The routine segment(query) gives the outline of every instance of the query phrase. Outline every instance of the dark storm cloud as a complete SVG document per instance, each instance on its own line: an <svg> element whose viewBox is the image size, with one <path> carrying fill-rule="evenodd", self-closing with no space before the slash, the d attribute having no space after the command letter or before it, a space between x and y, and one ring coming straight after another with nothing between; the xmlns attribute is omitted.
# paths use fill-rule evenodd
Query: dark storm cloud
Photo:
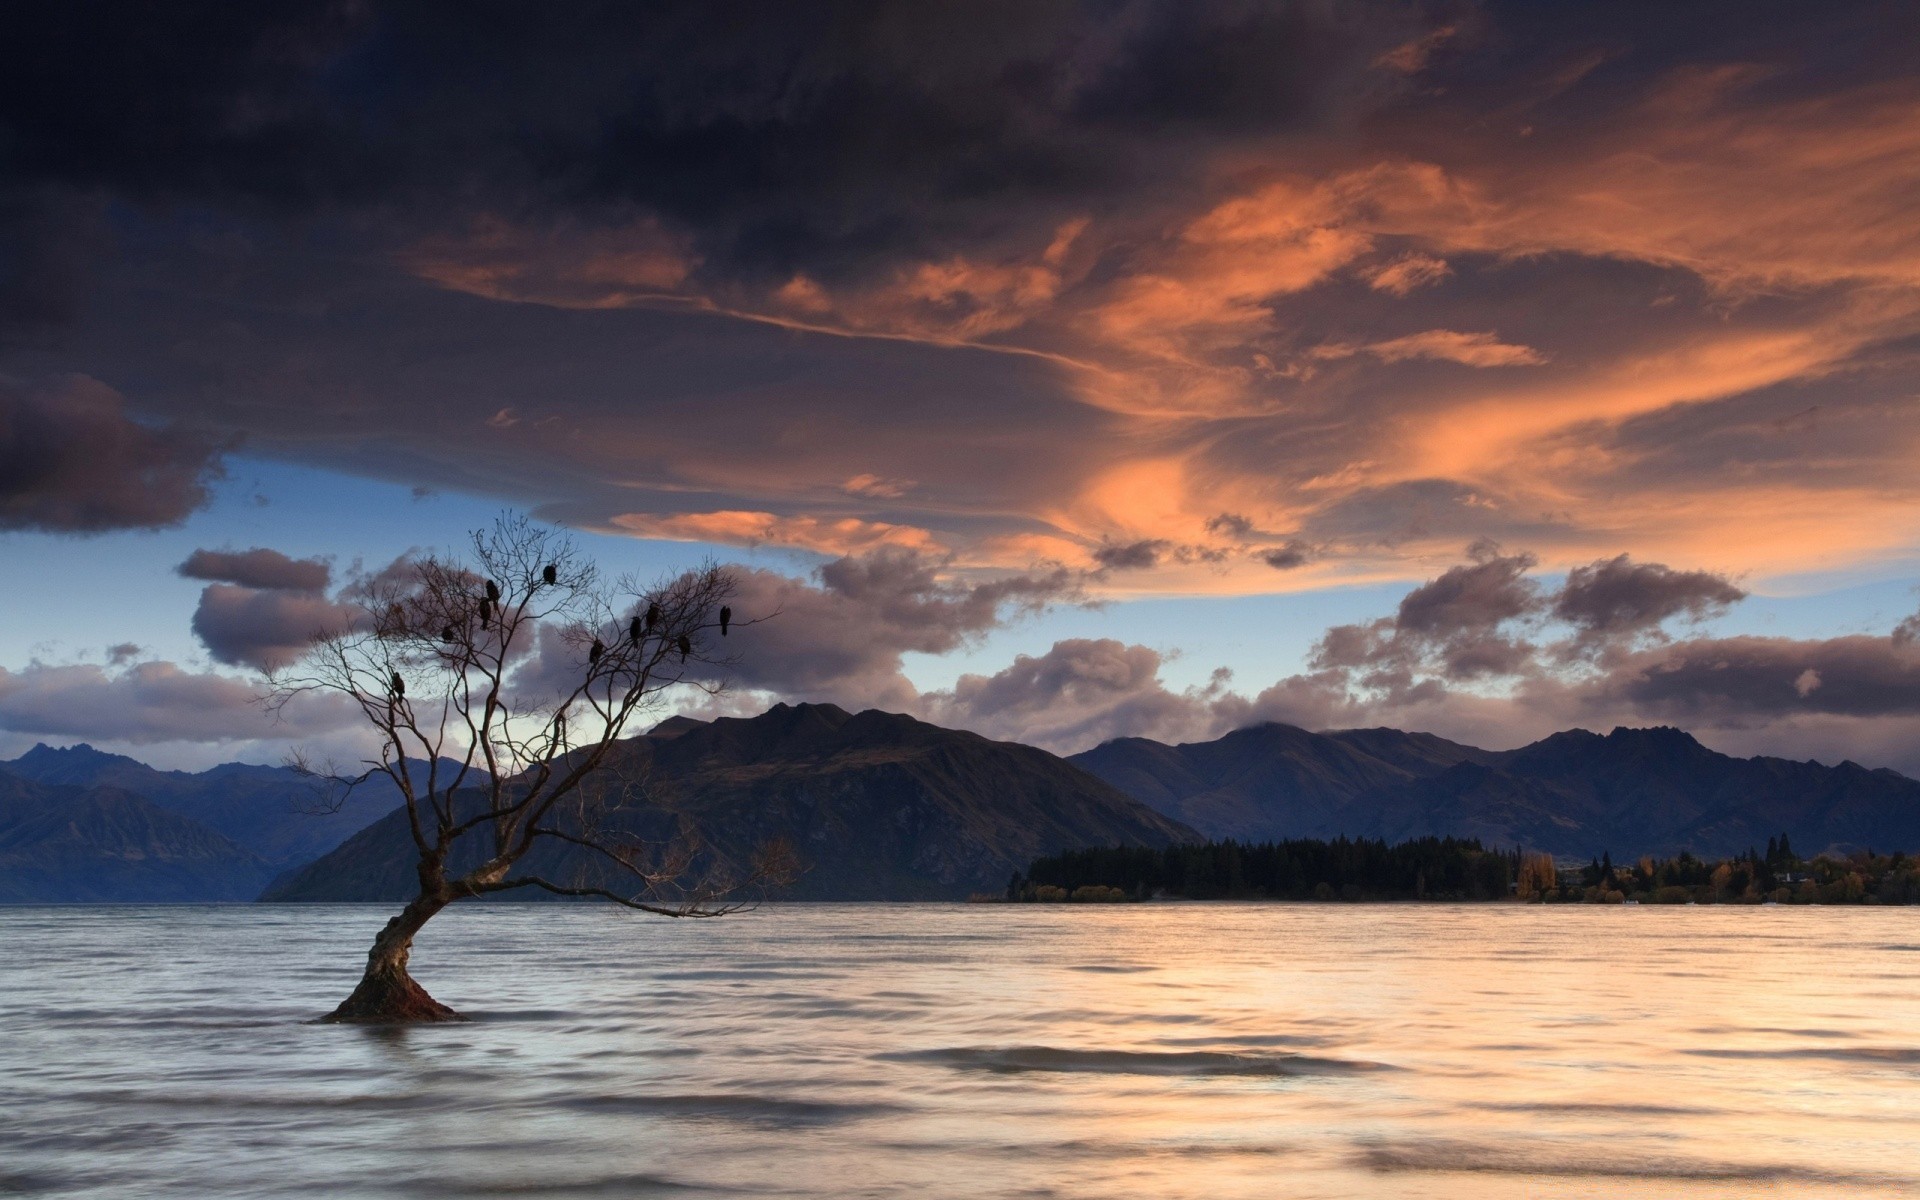
<svg viewBox="0 0 1920 1200"><path fill-rule="evenodd" d="M57 187L28 188L0 186L0 348L71 321L78 316L92 263L104 249L100 199Z"/></svg>
<svg viewBox="0 0 1920 1200"><path fill-rule="evenodd" d="M1898 350L1920 322L1920 249L1909 220L1920 136L1908 44L1917 17L1890 3L1606 6L1257 0L505 6L397 2L152 5L105 1L22 9L0 44L0 262L1 367L20 375L72 370L118 383L141 409L247 433L258 453L504 499L581 526L669 538L678 530L745 530L732 541L843 555L885 541L1012 572L1045 559L1093 569L1095 550L1164 542L1152 583L1165 592L1263 591L1365 574L1382 579L1481 535L1532 548L1557 570L1617 549L1768 574L1856 564L1910 542L1911 366ZM1816 454L1766 423L1825 403ZM1458 669L1485 670L1514 647L1483 644ZM1786 413L1763 394L1791 387L1815 393Z"/></svg>
<svg viewBox="0 0 1920 1200"><path fill-rule="evenodd" d="M0 529L20 529L59 533L90 534L122 529L156 528L179 523L208 500L208 481L219 473L217 444L180 427L153 427L129 419L116 392L93 379L73 377L31 390L0 377Z"/></svg>
<svg viewBox="0 0 1920 1200"><path fill-rule="evenodd" d="M269 548L256 547L245 551L223 551L196 549L177 569L178 573L189 578L234 584L249 588L303 591L324 591L329 585L332 570L327 562L317 559L297 560Z"/></svg>
<svg viewBox="0 0 1920 1200"><path fill-rule="evenodd" d="M1408 12L1222 0L1160 4L1036 2L790 5L769 2L612 4L522 8L446 3L126 3L34 6L0 47L0 104L10 165L19 175L144 195L224 195L282 205L457 194L494 205L640 205L698 228L700 255L755 273L810 268L829 275L881 252L928 247L1024 219L1018 206L1052 207L1157 175L1198 136L1283 130L1310 119L1360 83L1373 56L1421 28Z"/></svg>

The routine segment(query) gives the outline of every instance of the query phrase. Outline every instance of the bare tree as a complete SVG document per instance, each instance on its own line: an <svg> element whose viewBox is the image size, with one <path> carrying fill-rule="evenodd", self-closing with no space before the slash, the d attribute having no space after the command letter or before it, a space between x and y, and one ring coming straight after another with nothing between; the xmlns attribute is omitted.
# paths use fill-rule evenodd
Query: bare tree
<svg viewBox="0 0 1920 1200"><path fill-rule="evenodd" d="M359 1022L462 1020L430 995L407 973L412 940L432 917L458 900L531 888L566 896L592 897L668 917L708 917L734 910L744 887L780 882L789 869L784 846L765 847L730 878L713 871L690 880L694 846L648 842L612 831L604 819L627 800L631 788L606 786L606 769L626 728L676 687L718 690L714 635L729 632L732 576L712 564L647 587L628 577L607 587L568 536L512 514L473 534L471 560L423 557L360 584L352 595L360 615L346 627L318 633L299 663L275 675L270 705L316 690L348 696L378 735L380 751L357 772L314 771L341 792L380 774L398 786L417 856L418 894L376 935L360 985L325 1020ZM567 842L600 865L593 875L564 881L514 870L537 844Z"/></svg>

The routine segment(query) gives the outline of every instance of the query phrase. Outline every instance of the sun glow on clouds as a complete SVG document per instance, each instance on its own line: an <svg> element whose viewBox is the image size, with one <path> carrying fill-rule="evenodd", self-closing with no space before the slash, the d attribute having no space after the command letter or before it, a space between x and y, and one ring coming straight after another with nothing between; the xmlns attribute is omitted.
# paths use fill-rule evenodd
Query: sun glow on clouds
<svg viewBox="0 0 1920 1200"><path fill-rule="evenodd" d="M789 547L838 556L889 547L938 552L945 548L924 529L847 517L780 516L769 512L727 510L721 511L657 515L637 513L618 514L610 519L614 527L643 537L750 547L764 546Z"/></svg>
<svg viewBox="0 0 1920 1200"><path fill-rule="evenodd" d="M1920 323L1920 84L1909 66L1835 70L1818 12L1714 46L1651 10L1621 16L1599 41L1581 18L1490 6L1469 18L1357 3L1334 22L1312 7L1147 3L1113 29L1036 7L985 39L936 11L847 20L830 38L793 17L791 62L700 20L546 31L552 44L488 26L454 46L432 16L384 35L437 81L424 108L394 100L394 136L339 177L365 181L407 164L390 194L322 191L285 201L348 248L299 299L294 259L238 297L243 260L192 235L101 291L127 297L181 278L139 332L102 337L115 378L173 380L127 403L166 421L203 409L297 454L338 455L342 424L362 420L393 464L432 456L441 485L548 499L569 521L641 535L845 553L885 546L949 553L957 564L1018 570L1043 557L1106 576L1096 588L1239 593L1411 575L1478 535L1525 541L1550 566L1617 549L1773 572L1913 552L1911 454L1919 433L1906 346ZM246 157L220 125L172 184L211 212L244 211L287 181L208 185ZM1736 430L1817 406L1824 415L1797 458ZM276 92L181 103L179 113L275 112ZM390 315L353 309L372 294L403 296L416 323L378 342ZM347 326L288 336L321 312L354 314L371 348L356 362ZM236 362L223 375L196 329L233 326ZM1839 5L1835 36L1893 15L1871 5ZM356 109L332 133L347 147L369 135ZM213 291L226 308L175 317ZM1804 513L1832 514L1824 537L1805 530ZM381 22L339 34L356 48ZM126 193L158 194L133 170Z"/></svg>
<svg viewBox="0 0 1920 1200"><path fill-rule="evenodd" d="M1315 176L1293 173L1220 198L1155 241L1084 216L1060 225L1024 258L959 255L903 265L879 283L829 286L798 274L765 296L764 309L844 331L1059 356L1062 384L1082 401L1135 423L1140 453L1055 482L1053 500L1031 513L1084 553L1116 538L1195 540L1197 527L1223 507L1261 508L1293 534L1311 530L1317 511L1402 480L1452 479L1531 506L1555 509L1653 553L1750 537L1752 528L1717 528L1716 511L1750 513L1794 492L1791 481L1771 480L1760 504L1739 498L1751 484L1718 483L1722 503L1687 504L1697 522L1683 533L1661 518L1662 502L1611 487L1615 457L1593 448L1594 432L1649 413L1821 377L1874 343L1913 330L1920 303L1920 243L1910 223L1886 218L1913 193L1920 124L1910 92L1880 87L1767 106L1741 106L1757 72L1729 67L1675 71L1615 124L1579 132L1545 154L1464 154L1459 165L1392 157ZM1437 293L1467 283L1460 255L1517 263L1557 254L1688 272L1719 298L1720 323L1674 337L1649 320L1637 335L1599 347L1581 330L1526 314L1527 335L1435 325L1385 336L1332 338L1289 351L1315 322L1287 301L1352 278L1391 304L1444 315ZM463 252L448 243L408 261L440 284L493 296L592 306L649 303L648 292L675 291L743 312L755 303L731 284L702 278L685 245L651 221L597 234L518 231L485 223ZM923 528L859 515L779 515L748 509L612 520L634 533L842 553L879 545L986 549L996 534L951 526L952 507L921 486ZM1342 461L1309 462L1310 502L1257 477L1234 478L1208 450L1239 421L1264 421L1277 441L1301 417L1323 427L1355 387L1371 393L1353 437L1328 437L1323 451L1375 461L1363 472ZM1202 565L1169 559L1159 586L1231 591L1280 585L1251 555L1221 555ZM1875 519L1834 528L1822 559L1880 552L1893 540ZM1428 389L1421 378L1372 375L1425 362L1479 369L1486 378ZM908 487L879 470L838 485L845 496L900 503ZM1744 320L1747 310L1807 297L1828 290L1800 323ZM1417 70L1439 35L1393 52L1392 69ZM1769 568L1790 568L1798 538L1771 538L1763 555ZM1812 487L1792 507L1848 510L1858 497L1823 504ZM1902 491L1868 508L1883 515L1911 501ZM1590 538L1570 529L1566 553L1583 553ZM1338 385L1313 376L1346 363ZM1289 465L1317 452L1302 444ZM1379 552L1348 544L1347 557Z"/></svg>

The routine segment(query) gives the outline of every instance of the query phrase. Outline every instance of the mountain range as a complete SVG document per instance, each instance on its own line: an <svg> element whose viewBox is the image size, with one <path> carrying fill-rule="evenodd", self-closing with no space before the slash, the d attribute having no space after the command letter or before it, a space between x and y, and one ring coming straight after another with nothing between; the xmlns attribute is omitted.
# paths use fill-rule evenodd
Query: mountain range
<svg viewBox="0 0 1920 1200"><path fill-rule="evenodd" d="M854 714L829 704L781 705L753 718L696 721L678 717L624 744L608 769L620 777L644 781L604 828L658 842L697 829L707 869L737 869L761 842L782 837L796 849L803 871L780 895L789 899L952 899L1004 889L1010 875L1041 855L1083 846L1120 844L1162 846L1198 838L1194 831L1046 752L875 710ZM276 882L262 899L286 901L401 899L415 888L413 848L402 813L395 812L310 866ZM545 842L522 864L526 871L552 880L599 880L593 854L562 842Z"/></svg>
<svg viewBox="0 0 1920 1200"><path fill-rule="evenodd" d="M1317 733L1277 723L1247 727L1210 742L1171 745L1140 738L1117 739L1070 758L874 710L853 714L829 704L779 705L756 717L669 721L620 745L612 773L636 785L612 827L657 842L695 836L706 865L725 872L776 836L792 844L806 869L782 897L797 899L943 899L996 891L1035 857L1078 847L1223 839L1461 836L1583 860L1601 853L1730 856L1786 832L1799 852L1920 849L1920 783L1889 770L1718 754L1678 729L1570 730L1514 750L1488 751L1425 734L1378 728ZM412 888L411 846L393 788L382 780L354 792L337 811L315 813L319 794L305 777L284 768L229 764L199 773L164 771L83 745L61 750L41 746L0 767L0 902L224 900L399 900ZM594 869L557 843L527 861L528 870L573 881Z"/></svg>
<svg viewBox="0 0 1920 1200"><path fill-rule="evenodd" d="M399 794L389 781L379 776L330 804L328 795L309 778L289 768L230 763L197 773L159 770L126 756L103 752L84 744L58 750L41 744L13 761L0 761L0 902L79 902L251 901L276 875L317 858L396 806Z"/></svg>
<svg viewBox="0 0 1920 1200"><path fill-rule="evenodd" d="M1619 727L1606 735L1574 729L1510 751L1487 751L1423 734L1381 728L1318 733L1276 723L1240 729L1212 742L1171 746L1137 737L1111 741L1068 760L1210 838L1250 841L1346 835L1401 840L1429 835L1474 837L1491 846L1538 849L1563 857L1690 853L1707 858L1737 854L1785 831L1800 852L1920 849L1920 783L1890 770L1762 757L1739 759L1712 751L1680 729Z"/></svg>

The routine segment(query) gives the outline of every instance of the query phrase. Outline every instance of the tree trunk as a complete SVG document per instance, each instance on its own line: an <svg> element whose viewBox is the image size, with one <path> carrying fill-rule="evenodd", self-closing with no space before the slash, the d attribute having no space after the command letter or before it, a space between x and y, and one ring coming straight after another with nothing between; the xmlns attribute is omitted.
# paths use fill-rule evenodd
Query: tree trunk
<svg viewBox="0 0 1920 1200"><path fill-rule="evenodd" d="M363 978L350 996L320 1022L325 1023L399 1023L463 1021L467 1019L431 997L409 974L407 969L413 937L448 901L434 896L421 895L387 923L374 942Z"/></svg>

